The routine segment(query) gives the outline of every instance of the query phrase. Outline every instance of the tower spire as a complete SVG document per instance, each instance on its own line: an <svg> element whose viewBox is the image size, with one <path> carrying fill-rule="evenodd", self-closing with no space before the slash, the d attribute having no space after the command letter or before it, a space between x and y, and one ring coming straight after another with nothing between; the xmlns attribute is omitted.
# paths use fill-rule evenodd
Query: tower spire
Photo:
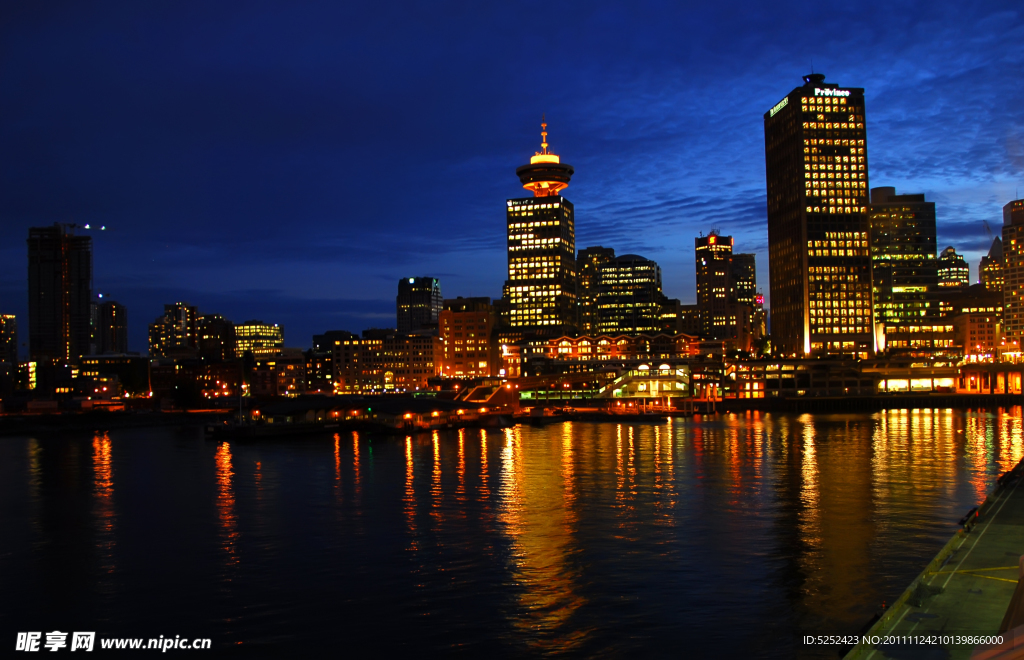
<svg viewBox="0 0 1024 660"><path fill-rule="evenodd" d="M548 146L547 137L548 133L546 129L547 126L546 121L546 114L542 112L542 124L541 122L542 129L541 133L542 137L542 144L541 142L542 149L541 154L548 154Z"/></svg>
<svg viewBox="0 0 1024 660"><path fill-rule="evenodd" d="M537 197L555 196L568 186L571 177L574 171L572 166L561 162L559 156L549 150L546 113L542 113L541 150L531 157L529 164L517 168L516 172L524 188L531 191Z"/></svg>

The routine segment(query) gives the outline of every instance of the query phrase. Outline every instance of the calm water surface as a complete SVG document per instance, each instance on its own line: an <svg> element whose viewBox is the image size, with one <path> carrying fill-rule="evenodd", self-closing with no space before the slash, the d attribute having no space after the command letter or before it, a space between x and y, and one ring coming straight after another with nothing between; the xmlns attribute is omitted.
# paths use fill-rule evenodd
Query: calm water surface
<svg viewBox="0 0 1024 660"><path fill-rule="evenodd" d="M101 637L211 637L219 655L282 657L301 652L333 656L361 648L378 654L609 657L835 657L835 650L801 646L803 634L854 634L883 603L896 598L956 529L956 521L1022 458L1021 408L993 411L892 411L869 415L782 415L755 413L652 424L576 423L495 431L466 430L395 438L355 435L250 443L205 441L199 429L135 429L76 435L0 438L0 627L11 644L17 631L96 630Z"/></svg>

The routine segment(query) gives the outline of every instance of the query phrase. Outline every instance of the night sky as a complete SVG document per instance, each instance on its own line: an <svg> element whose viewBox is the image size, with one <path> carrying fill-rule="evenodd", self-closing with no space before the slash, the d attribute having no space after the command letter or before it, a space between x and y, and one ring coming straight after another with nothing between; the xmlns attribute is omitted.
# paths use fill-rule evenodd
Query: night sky
<svg viewBox="0 0 1024 660"><path fill-rule="evenodd" d="M59 222L108 227L94 235L94 289L128 306L131 350L146 352L146 325L179 299L237 322L255 318L284 325L286 346L309 347L313 332L394 326L397 279L423 274L440 278L444 296L499 296L506 273L504 199L526 196L513 171L539 149L541 112L548 114L551 149L577 170L565 195L576 207L577 249L597 244L654 259L662 266L666 295L694 302L693 237L715 228L736 238L736 251L757 253L759 285L768 293L763 115L813 69L839 85L865 88L870 185L923 194L937 203L939 249L951 244L966 255L975 281L978 261L1001 225L1001 209L1024 185L1024 11L1020 2L765 3L592 2L508 3L345 3L335 2L8 2L0 17L0 310L18 315L22 342L27 342L27 228Z"/></svg>

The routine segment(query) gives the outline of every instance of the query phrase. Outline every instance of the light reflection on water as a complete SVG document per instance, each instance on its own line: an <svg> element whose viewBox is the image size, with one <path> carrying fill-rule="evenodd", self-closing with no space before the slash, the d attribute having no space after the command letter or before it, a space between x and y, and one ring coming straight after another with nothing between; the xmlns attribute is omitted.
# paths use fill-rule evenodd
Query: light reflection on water
<svg viewBox="0 0 1024 660"><path fill-rule="evenodd" d="M333 649L317 631L338 630L353 648L516 657L523 655L627 656L679 654L830 657L827 650L802 647L800 634L854 634L884 601L892 601L954 531L956 519L983 499L998 474L1010 469L1024 456L1020 407L1003 411L895 410L869 415L772 415L758 412L651 424L566 423L500 430L463 430L390 438L354 434L254 443L204 441L194 430L152 429L114 431L85 437L0 439L0 488L5 534L0 537L0 592L11 595L0 608L0 620L18 630L98 627L112 635L192 633L273 655L285 648Z"/></svg>

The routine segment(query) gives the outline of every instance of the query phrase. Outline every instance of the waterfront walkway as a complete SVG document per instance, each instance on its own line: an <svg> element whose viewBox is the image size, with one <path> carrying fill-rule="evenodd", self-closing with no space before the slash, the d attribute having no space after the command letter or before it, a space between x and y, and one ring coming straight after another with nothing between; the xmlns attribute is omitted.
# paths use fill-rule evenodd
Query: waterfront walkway
<svg viewBox="0 0 1024 660"><path fill-rule="evenodd" d="M997 635L1021 574L1020 558L1024 551L1024 462L1002 478L1003 485L994 491L963 530L957 533L867 634L872 637L936 636L948 638L958 636L986 636ZM937 644L883 643L859 644L846 656L847 660L934 658L967 659L977 649L976 644L941 643Z"/></svg>

